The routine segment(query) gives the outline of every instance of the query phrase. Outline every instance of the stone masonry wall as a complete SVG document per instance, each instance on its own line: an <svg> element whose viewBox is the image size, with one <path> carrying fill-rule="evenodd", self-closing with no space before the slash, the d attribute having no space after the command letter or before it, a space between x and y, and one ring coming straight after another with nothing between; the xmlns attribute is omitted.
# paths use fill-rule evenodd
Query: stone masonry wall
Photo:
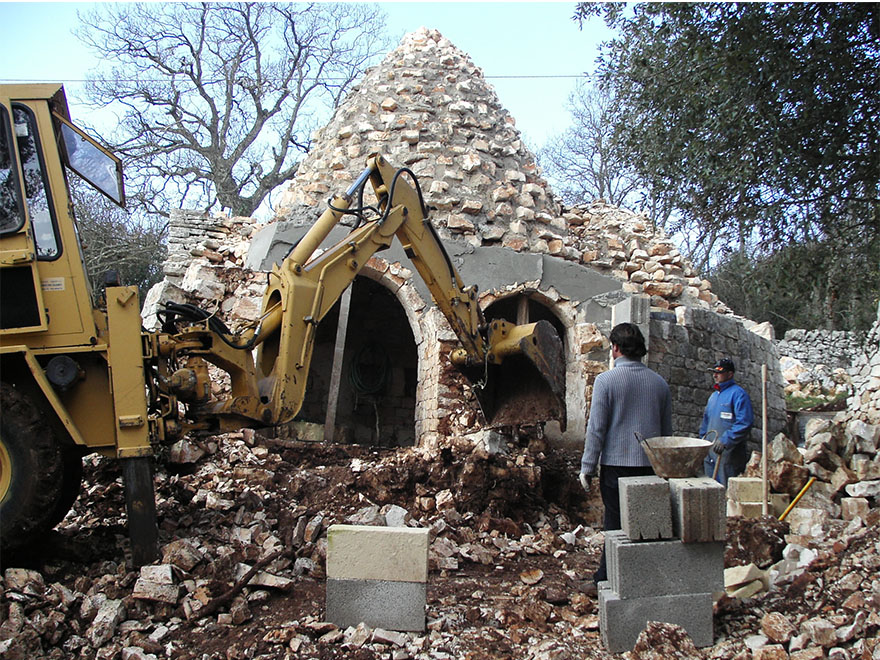
<svg viewBox="0 0 880 660"><path fill-rule="evenodd" d="M673 312L651 312L648 365L669 381L673 399L673 427L678 434L695 436L699 431L705 405L712 391L712 379L707 369L721 357L732 357L736 366L735 380L748 392L752 402L755 418L751 441L753 449L760 448L762 437L762 388L761 365L767 366L768 440L786 429L783 381L780 371L778 354L773 343L749 330L734 319L699 309L680 307Z"/></svg>
<svg viewBox="0 0 880 660"><path fill-rule="evenodd" d="M880 425L880 305L878 305L878 317L865 339L864 350L854 361L851 368L851 372L853 376L853 395L847 402L850 419L860 419L870 424Z"/></svg>
<svg viewBox="0 0 880 660"><path fill-rule="evenodd" d="M838 367L847 368L851 366L855 357L861 353L865 339L864 333L840 331L792 329L786 332L784 338L777 342L777 348L781 356L785 356L797 359L806 366L824 365L834 368Z"/></svg>

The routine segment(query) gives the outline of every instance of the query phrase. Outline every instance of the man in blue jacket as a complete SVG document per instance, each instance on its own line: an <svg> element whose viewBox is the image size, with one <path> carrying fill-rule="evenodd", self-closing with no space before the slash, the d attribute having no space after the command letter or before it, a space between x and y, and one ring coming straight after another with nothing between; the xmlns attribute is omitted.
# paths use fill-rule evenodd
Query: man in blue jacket
<svg viewBox="0 0 880 660"><path fill-rule="evenodd" d="M709 371L713 372L714 391L707 402L699 434L701 438L711 431L715 431L713 446L704 462L705 474L712 475L715 471L716 460L720 462L715 479L726 487L729 478L737 476L744 471L748 459L747 442L753 423L753 412L750 397L744 389L734 382L735 365L731 359L725 358L718 361Z"/></svg>

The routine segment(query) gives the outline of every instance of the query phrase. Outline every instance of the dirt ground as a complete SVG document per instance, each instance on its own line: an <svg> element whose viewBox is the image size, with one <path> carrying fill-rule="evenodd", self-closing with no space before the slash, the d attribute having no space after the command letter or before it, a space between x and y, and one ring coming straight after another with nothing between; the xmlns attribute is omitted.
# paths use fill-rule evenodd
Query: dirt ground
<svg viewBox="0 0 880 660"><path fill-rule="evenodd" d="M181 598L173 605L131 598L138 573L131 565L124 515L124 490L116 461L88 460L83 491L70 514L45 542L19 556L3 558L3 564L39 571L49 591L67 589L72 594L63 619L48 631L40 624L58 604L49 596L16 599L27 622L18 634L34 629L29 643L13 644L6 657L39 658L173 658L181 660L267 658L392 658L609 658L600 640L596 599L582 592L597 565L602 542L598 493L585 496L576 479L579 454L551 448L542 439L524 439L504 453L491 455L468 446L448 447L432 460L418 450L304 443L231 434L202 443L208 454L192 465L160 464L156 477L161 545L184 539L197 545L201 560L188 570L174 571L190 600L219 606L212 616L194 616ZM432 539L442 538L456 553L452 563L432 551L427 591L427 632L407 635L403 645L371 638L364 643L324 622L326 528L333 523L358 522L393 505L406 509L412 526L430 527ZM762 603L724 599L715 607L716 646L692 652L689 657L732 658L743 652L743 640L759 626L755 618L767 608L793 614L832 608L848 595L821 589L827 578L811 569L803 577L766 596ZM746 563L762 552L781 557L785 524L737 519L731 524L726 563ZM98 649L89 644L89 599L98 593L126 604L125 620ZM840 571L850 553L877 555L877 520L854 541L828 548L819 565L822 571ZM279 589L237 584L236 566L251 565L274 552L265 570L290 581ZM4 593L2 610L9 626L12 610ZM137 646L140 656L122 652Z"/></svg>

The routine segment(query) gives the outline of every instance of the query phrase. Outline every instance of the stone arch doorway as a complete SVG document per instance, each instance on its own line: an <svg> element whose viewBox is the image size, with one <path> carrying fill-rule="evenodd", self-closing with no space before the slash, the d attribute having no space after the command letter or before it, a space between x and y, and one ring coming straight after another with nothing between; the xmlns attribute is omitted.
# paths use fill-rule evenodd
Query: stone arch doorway
<svg viewBox="0 0 880 660"><path fill-rule="evenodd" d="M393 292L368 276L358 276L350 288L350 298L343 297L318 325L306 394L298 419L325 426L325 438L331 437L334 441L385 446L412 446L415 441L415 415L418 374L418 350L405 312ZM343 321L344 333L340 332L340 317Z"/></svg>

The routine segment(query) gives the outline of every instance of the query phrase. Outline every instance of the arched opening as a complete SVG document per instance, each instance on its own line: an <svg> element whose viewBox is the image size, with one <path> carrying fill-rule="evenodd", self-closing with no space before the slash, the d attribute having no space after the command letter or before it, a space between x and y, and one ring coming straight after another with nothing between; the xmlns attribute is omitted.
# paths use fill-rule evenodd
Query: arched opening
<svg viewBox="0 0 880 660"><path fill-rule="evenodd" d="M544 339L532 338L544 351L545 356L553 355L551 348L556 345L552 333L557 335L562 347L562 356L548 361L530 359L528 352L506 357L500 365L493 367L481 399L484 411L489 407L492 411L492 425L501 426L508 424L544 426L548 422L558 423L560 430L565 430L568 420L566 400L566 374L565 325L550 309L528 294L521 292L495 301L483 311L488 324L501 319L520 326L545 321L552 327L552 331L544 333Z"/></svg>
<svg viewBox="0 0 880 660"><path fill-rule="evenodd" d="M418 355L414 338L405 313L396 297L384 286L366 277L358 276L352 285L349 300L344 296L318 325L305 399L298 419L325 425L325 437L329 435L336 441L388 446L412 446L415 441L415 415Z"/></svg>

